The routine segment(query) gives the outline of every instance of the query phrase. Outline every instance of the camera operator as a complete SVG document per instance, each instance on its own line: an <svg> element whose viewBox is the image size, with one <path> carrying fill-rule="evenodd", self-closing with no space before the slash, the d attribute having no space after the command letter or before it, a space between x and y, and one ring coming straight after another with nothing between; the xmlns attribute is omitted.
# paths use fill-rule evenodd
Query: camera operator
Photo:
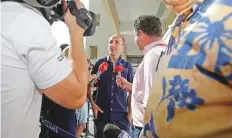
<svg viewBox="0 0 232 138"><path fill-rule="evenodd" d="M38 7L42 8L51 7L57 4L61 0L55 0L49 1L50 3L44 6L41 1L31 0L24 0L25 3L11 2L9 1L1 2L2 8L1 14L2 18L1 43L1 72L2 78L1 89L2 103L1 101L2 113L2 132L1 136L4 138L34 138L39 137L40 128L39 127L39 120L42 98L42 94L44 94L53 101L69 109L76 109L81 107L86 101L86 96L88 80L88 69L87 58L83 46L83 34L85 30L76 23L76 17L72 15L68 9L64 18L70 32L71 44L72 45L70 51L72 62L72 68L67 59L63 57L57 45L56 39L52 36L51 27L48 21L42 16L41 12L33 7ZM78 0L74 0L78 8L84 8L84 5ZM64 2L64 8L68 7L67 6L66 2Z"/></svg>
<svg viewBox="0 0 232 138"><path fill-rule="evenodd" d="M47 97L43 95L42 100L41 115L41 119L48 121L54 125L58 126L59 127L68 133L74 136L75 136L76 132L75 128L76 124L76 122L75 109L69 109L65 108L54 102ZM41 127L40 138L70 138L70 136L66 136L62 135L56 131L51 130L52 127L47 127L42 123ZM68 44L63 44L59 47L62 51L62 55L67 58L69 57L69 53L70 47Z"/></svg>

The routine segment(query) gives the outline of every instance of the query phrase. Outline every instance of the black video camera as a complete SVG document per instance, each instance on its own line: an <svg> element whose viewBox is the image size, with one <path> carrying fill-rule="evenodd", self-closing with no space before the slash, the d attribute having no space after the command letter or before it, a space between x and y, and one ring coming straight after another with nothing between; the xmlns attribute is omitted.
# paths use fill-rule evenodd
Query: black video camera
<svg viewBox="0 0 232 138"><path fill-rule="evenodd" d="M64 17L65 13L67 10L68 8L70 11L70 13L76 17L76 22L85 30L84 35L85 36L90 36L94 35L96 26L96 15L91 11L89 11L83 8L77 9L76 5L74 1L67 1L67 9L63 10L62 6L63 8L62 2L60 3L56 6L51 9L50 13L50 17L46 19L51 20L51 22L55 21L60 20L64 21Z"/></svg>
<svg viewBox="0 0 232 138"><path fill-rule="evenodd" d="M68 6L67 9L63 10L63 6L61 1L59 0L34 0L37 2L41 5L45 7L49 7L55 4L59 1L60 1L57 5L52 8L41 8L30 5L32 6L40 11L43 15L48 21L51 25L54 21L62 20L60 21L64 21L64 16L66 11L69 9L72 15L73 15L76 17L76 21L85 31L83 35L86 36L90 36L94 35L96 27L96 15L91 11L89 11L83 8L77 9L75 2L72 0L68 0L67 3ZM27 3L23 1L25 0L1 0L1 2L8 1L23 3Z"/></svg>

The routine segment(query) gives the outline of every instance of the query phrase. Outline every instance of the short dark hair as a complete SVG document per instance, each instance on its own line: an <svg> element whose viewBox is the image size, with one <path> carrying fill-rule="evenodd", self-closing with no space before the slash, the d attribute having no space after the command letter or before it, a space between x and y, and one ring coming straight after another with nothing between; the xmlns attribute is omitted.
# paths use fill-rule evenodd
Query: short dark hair
<svg viewBox="0 0 232 138"><path fill-rule="evenodd" d="M60 44L61 51L62 51L67 47L70 45L66 44L62 44L61 46Z"/></svg>
<svg viewBox="0 0 232 138"><path fill-rule="evenodd" d="M107 123L104 128L103 132L104 136L103 138L118 138L119 134L120 136L121 130L118 126L117 126L113 124L109 123Z"/></svg>
<svg viewBox="0 0 232 138"><path fill-rule="evenodd" d="M162 26L160 18L153 15L141 15L143 16L139 16L134 22L134 28L137 34L139 31L139 30L143 31L145 33L150 36L155 36L159 37L162 36Z"/></svg>
<svg viewBox="0 0 232 138"><path fill-rule="evenodd" d="M121 37L123 46L125 43L125 39L123 35L119 34L115 34L110 37L112 37L116 36Z"/></svg>
<svg viewBox="0 0 232 138"><path fill-rule="evenodd" d="M68 46L64 48L62 52L63 56L65 56L67 59L69 57L69 53L70 47Z"/></svg>

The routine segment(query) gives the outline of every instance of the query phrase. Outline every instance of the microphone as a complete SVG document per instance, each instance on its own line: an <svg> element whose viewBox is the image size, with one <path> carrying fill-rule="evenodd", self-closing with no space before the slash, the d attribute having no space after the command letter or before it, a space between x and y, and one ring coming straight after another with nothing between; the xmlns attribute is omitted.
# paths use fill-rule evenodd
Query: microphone
<svg viewBox="0 0 232 138"><path fill-rule="evenodd" d="M114 72L115 72L120 76L121 76L121 72L123 72L124 68L122 64L120 62L116 62L114 66L114 70L113 68Z"/></svg>
<svg viewBox="0 0 232 138"><path fill-rule="evenodd" d="M94 79L90 81L89 85L91 86L89 87L93 87L93 86L100 77L100 75L108 69L108 63L106 62L104 62L99 66L98 71L96 74L96 78L94 78Z"/></svg>

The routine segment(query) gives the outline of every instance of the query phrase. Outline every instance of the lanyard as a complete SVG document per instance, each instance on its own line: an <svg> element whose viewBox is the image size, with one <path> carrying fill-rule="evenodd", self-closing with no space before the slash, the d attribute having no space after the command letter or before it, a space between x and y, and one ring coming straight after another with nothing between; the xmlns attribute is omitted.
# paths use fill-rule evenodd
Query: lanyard
<svg viewBox="0 0 232 138"><path fill-rule="evenodd" d="M70 133L59 127L44 119L41 119L41 124L45 126L47 128L54 132L54 133L58 134L63 137L72 138L77 138L75 136Z"/></svg>
<svg viewBox="0 0 232 138"><path fill-rule="evenodd" d="M168 46L166 44L162 43L158 44L157 44L153 47L158 46L162 46L160 47Z"/></svg>

